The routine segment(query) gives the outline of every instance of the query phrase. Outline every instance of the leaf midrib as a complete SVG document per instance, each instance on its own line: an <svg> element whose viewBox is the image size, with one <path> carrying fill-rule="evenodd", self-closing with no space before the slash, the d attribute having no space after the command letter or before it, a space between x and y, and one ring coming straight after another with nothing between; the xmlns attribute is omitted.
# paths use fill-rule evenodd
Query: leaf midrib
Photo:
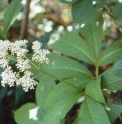
<svg viewBox="0 0 122 124"><path fill-rule="evenodd" d="M93 115L92 117L92 112L88 103L87 99L86 98L86 102L90 113L93 124L94 124Z"/></svg>
<svg viewBox="0 0 122 124"><path fill-rule="evenodd" d="M87 75L91 77L93 76L80 70L75 69L66 67L67 68L60 67L56 67L55 65L55 68L53 67L47 67L47 69L62 69L64 70L65 69L70 71L70 70L82 73Z"/></svg>

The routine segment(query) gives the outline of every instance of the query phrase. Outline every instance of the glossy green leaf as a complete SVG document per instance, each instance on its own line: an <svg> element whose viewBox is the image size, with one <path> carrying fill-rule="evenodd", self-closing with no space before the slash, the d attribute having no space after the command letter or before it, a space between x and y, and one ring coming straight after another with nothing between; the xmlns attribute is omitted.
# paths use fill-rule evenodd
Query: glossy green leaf
<svg viewBox="0 0 122 124"><path fill-rule="evenodd" d="M46 106L49 106L58 100L61 99L62 93L64 96L67 91L70 91L69 93L69 95L71 91L72 92L73 89L74 91L74 87L72 87L72 85L75 86L81 90L85 88L88 83L88 81L89 83L91 79L85 78L87 79L84 78L80 78L82 79L68 79L64 81L69 82L67 83L72 84L70 85L66 84L62 82L61 81L58 85L57 84L51 92L48 98L47 99Z"/></svg>
<svg viewBox="0 0 122 124"><path fill-rule="evenodd" d="M9 29L11 25L12 25L20 11L22 7L21 1L23 0L13 0L9 6L8 7L5 13L3 23L3 36L5 37L7 33L7 32Z"/></svg>
<svg viewBox="0 0 122 124"><path fill-rule="evenodd" d="M107 64L112 63L122 58L122 43L120 42L115 42L113 43L103 51L100 57L99 64L99 66L102 66Z"/></svg>
<svg viewBox="0 0 122 124"><path fill-rule="evenodd" d="M60 99L55 102L55 103L50 105L50 108L45 115L43 119L42 124L60 124L60 122L65 116L72 107L76 102L80 96L81 94L80 92L75 89L71 90L73 91L68 91L62 94L61 93Z"/></svg>
<svg viewBox="0 0 122 124"><path fill-rule="evenodd" d="M94 8L91 0L80 0L78 1L74 3L73 3L72 7L72 11L73 21L76 23L83 23L89 21L91 19L95 12L95 8Z"/></svg>
<svg viewBox="0 0 122 124"><path fill-rule="evenodd" d="M18 124L39 124L33 119L36 119L36 115L35 114L37 113L33 113L33 109L36 108L36 105L32 103L28 103L24 105L15 111L14 114L15 115L14 118L17 123Z"/></svg>
<svg viewBox="0 0 122 124"><path fill-rule="evenodd" d="M60 2L65 3L73 3L79 0L59 0Z"/></svg>
<svg viewBox="0 0 122 124"><path fill-rule="evenodd" d="M101 85L102 89L115 90L122 90L122 82L121 84L122 80L122 77L118 77L112 74L112 68L107 70L102 74L101 79Z"/></svg>
<svg viewBox="0 0 122 124"><path fill-rule="evenodd" d="M73 58L79 59L83 61L87 62L91 64L94 64L94 57L89 49L87 45L77 33L73 32L69 32L65 34L64 34L61 39L49 47L51 48L68 56L75 57Z"/></svg>
<svg viewBox="0 0 122 124"><path fill-rule="evenodd" d="M112 74L116 75L114 76L122 77L122 59L120 60L115 63L111 72L112 72Z"/></svg>
<svg viewBox="0 0 122 124"><path fill-rule="evenodd" d="M83 103L79 112L79 115L78 124L110 124L108 117L102 105L96 102L92 99L88 97L86 97Z"/></svg>
<svg viewBox="0 0 122 124"><path fill-rule="evenodd" d="M46 67L45 71L46 71L51 74L59 78L77 78L75 77L79 78L84 77L88 78L93 76L92 75L90 71L84 66L78 62L74 60L67 57L54 55L50 55L49 58L50 62L49 63Z"/></svg>
<svg viewBox="0 0 122 124"><path fill-rule="evenodd" d="M96 79L90 82L87 86L85 92L86 95L90 97L96 101L104 104L105 102L104 98L102 93L100 84L101 82L100 78L99 78L97 79Z"/></svg>
<svg viewBox="0 0 122 124"><path fill-rule="evenodd" d="M42 75L40 78L39 84L37 85L36 92L36 101L38 106L42 106L40 107L43 108L47 99L48 96L55 85L55 83L53 79L52 78L45 75Z"/></svg>
<svg viewBox="0 0 122 124"><path fill-rule="evenodd" d="M122 105L108 104L107 107L106 111L111 123L112 124L114 123L115 119L117 119L117 118L122 112Z"/></svg>
<svg viewBox="0 0 122 124"><path fill-rule="evenodd" d="M116 20L118 21L122 21L122 8L121 10L122 6L122 3L118 3L118 4L113 7L112 6L112 11Z"/></svg>
<svg viewBox="0 0 122 124"><path fill-rule="evenodd" d="M84 27L82 28L81 29L81 33L88 44L89 48L93 54L94 55L94 59L96 59L98 56L100 52L101 47L101 43L103 34L103 29L102 31L103 27L103 22L102 13L98 11L96 13L90 21L86 23Z"/></svg>

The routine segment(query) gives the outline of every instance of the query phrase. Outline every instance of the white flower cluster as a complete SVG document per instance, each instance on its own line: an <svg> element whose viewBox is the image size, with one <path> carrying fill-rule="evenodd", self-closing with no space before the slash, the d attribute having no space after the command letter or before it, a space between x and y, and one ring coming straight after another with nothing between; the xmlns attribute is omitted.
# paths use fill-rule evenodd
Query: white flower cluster
<svg viewBox="0 0 122 124"><path fill-rule="evenodd" d="M18 86L18 84L22 86L25 92L26 92L30 89L34 89L34 87L37 83L32 77L33 74L27 69L31 68L30 61L26 56L26 54L28 51L29 50L25 49L28 42L27 40L21 40L13 42L11 42L7 40L3 41L4 40L0 40L0 68L1 66L4 70L1 74L2 79L1 81L1 85L5 87L6 83L7 84L11 87L12 86L14 86L15 82ZM41 49L42 44L37 41L36 40L33 44L32 48L34 51L34 53L31 59L41 63L45 62L48 63L49 61L49 59L45 56L51 52L47 51L49 50ZM10 57L11 55L14 59L15 57L16 65L16 66L19 71L17 74L17 72L13 72L12 68L9 64ZM23 72L23 76L21 76L20 77L19 72Z"/></svg>
<svg viewBox="0 0 122 124"><path fill-rule="evenodd" d="M34 53L32 57L32 60L34 60L38 62L43 63L44 61L48 64L49 63L49 59L45 56L51 52L47 51L49 50L41 49L42 44L37 41L36 41L34 42L33 43L32 49L34 50Z"/></svg>

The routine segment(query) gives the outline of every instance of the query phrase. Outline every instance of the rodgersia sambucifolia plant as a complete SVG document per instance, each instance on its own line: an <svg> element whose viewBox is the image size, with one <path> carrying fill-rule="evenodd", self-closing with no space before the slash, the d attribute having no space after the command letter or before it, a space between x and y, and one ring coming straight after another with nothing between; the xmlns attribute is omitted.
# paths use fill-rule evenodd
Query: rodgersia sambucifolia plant
<svg viewBox="0 0 122 124"><path fill-rule="evenodd" d="M118 41L112 43L107 47L103 50L101 50L102 45L103 33L103 23L104 25L103 15L108 15L119 29L121 31L122 12L121 12L122 4L117 1L109 0L59 0L64 3L72 4L72 13L73 19L75 23L84 24L79 29L79 33L82 34L82 38L77 32L67 32L55 43L48 47L53 50L61 53L59 57L59 55L50 54L47 58L46 56L50 51L41 48L41 44L37 41L33 42L32 50L33 49L32 61L26 55L28 51L25 49L27 41L26 40L16 41L13 43L7 40L0 40L0 65L4 70L1 74L2 79L1 83L4 87L6 83L12 86L16 83L22 85L23 89L26 91L33 88L37 84L36 93L36 103L28 103L24 105L20 108L14 112L14 116L15 120L18 124L25 124L29 123L36 124L63 124L67 123L78 124L113 124L115 120L118 116L121 122L122 120L121 114L122 110L122 105L113 104L107 103L105 99L103 94L103 90L122 90L122 83L121 85L122 77L122 43ZM9 28L14 21L21 8L21 1L13 0L6 12L3 22L3 31L0 32L2 39L6 38L6 34ZM77 113L70 122L67 121L66 116L73 106L75 104L81 99L80 104L82 105L78 108ZM16 61L16 66L19 71L14 73L9 65L9 62L8 58ZM107 69L102 73L99 72L99 68L107 65L111 63L115 63L114 67L111 67ZM78 62L78 59L86 63L95 67L95 72L91 72L84 64ZM45 62L48 63L45 70L40 64L36 63L41 63ZM59 82L57 85L54 80L58 80ZM18 75L23 72L22 76ZM35 76L33 78L32 72ZM37 79L39 83L36 83Z"/></svg>

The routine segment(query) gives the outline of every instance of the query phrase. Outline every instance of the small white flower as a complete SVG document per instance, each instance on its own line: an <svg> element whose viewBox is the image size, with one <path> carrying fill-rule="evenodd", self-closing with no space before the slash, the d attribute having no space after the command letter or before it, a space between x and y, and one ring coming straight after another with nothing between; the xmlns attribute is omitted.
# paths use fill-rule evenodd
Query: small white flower
<svg viewBox="0 0 122 124"><path fill-rule="evenodd" d="M46 62L48 65L49 61L49 59L45 56L50 53L48 50L42 49L37 52L33 54L32 59L33 60L34 60L41 63Z"/></svg>
<svg viewBox="0 0 122 124"><path fill-rule="evenodd" d="M7 67L9 63L7 59L6 58L2 58L1 60L0 58L0 67L1 67L5 69L5 67Z"/></svg>
<svg viewBox="0 0 122 124"><path fill-rule="evenodd" d="M10 45L10 41L8 40L3 40L5 41L1 40L0 41L0 50L8 50L8 49Z"/></svg>
<svg viewBox="0 0 122 124"><path fill-rule="evenodd" d="M23 72L27 69L29 69L31 67L29 63L29 60L17 57L17 64L16 65L19 70Z"/></svg>
<svg viewBox="0 0 122 124"><path fill-rule="evenodd" d="M5 87L5 84L7 84L11 87L12 86L14 86L14 82L17 80L16 73L13 72L13 69L12 71L10 66L8 67L3 71L5 72L2 72L1 76L2 78L1 85Z"/></svg>
<svg viewBox="0 0 122 124"><path fill-rule="evenodd" d="M5 58L7 54L8 49L10 45L10 41L6 40L5 41L1 40L0 41L0 58Z"/></svg>
<svg viewBox="0 0 122 124"><path fill-rule="evenodd" d="M40 42L36 41L34 42L33 43L32 49L34 50L34 53L32 57L32 60L36 60L34 61L42 63L45 62L48 64L49 62L49 59L45 56L50 53L50 51L43 49L41 49L42 44Z"/></svg>
<svg viewBox="0 0 122 124"><path fill-rule="evenodd" d="M20 50L16 52L17 56L20 57L24 57L28 51L29 50L24 49L20 49Z"/></svg>
<svg viewBox="0 0 122 124"><path fill-rule="evenodd" d="M32 50L33 48L34 52L38 52L38 50L40 50L42 45L43 44L37 41L36 41L34 42L33 43Z"/></svg>
<svg viewBox="0 0 122 124"><path fill-rule="evenodd" d="M31 79L32 73L28 71L25 71L24 74L24 76L18 79L17 84L23 85L22 86L24 91L27 92L28 92L29 89L34 89L34 87L37 83L32 77Z"/></svg>
<svg viewBox="0 0 122 124"><path fill-rule="evenodd" d="M25 45L29 42L26 40L18 40L20 41L16 41L11 43L9 48L11 51L11 52L13 55L16 54L21 51L22 47L27 46Z"/></svg>
<svg viewBox="0 0 122 124"><path fill-rule="evenodd" d="M1 50L0 53L0 58L5 58L7 54L7 51L3 50Z"/></svg>

